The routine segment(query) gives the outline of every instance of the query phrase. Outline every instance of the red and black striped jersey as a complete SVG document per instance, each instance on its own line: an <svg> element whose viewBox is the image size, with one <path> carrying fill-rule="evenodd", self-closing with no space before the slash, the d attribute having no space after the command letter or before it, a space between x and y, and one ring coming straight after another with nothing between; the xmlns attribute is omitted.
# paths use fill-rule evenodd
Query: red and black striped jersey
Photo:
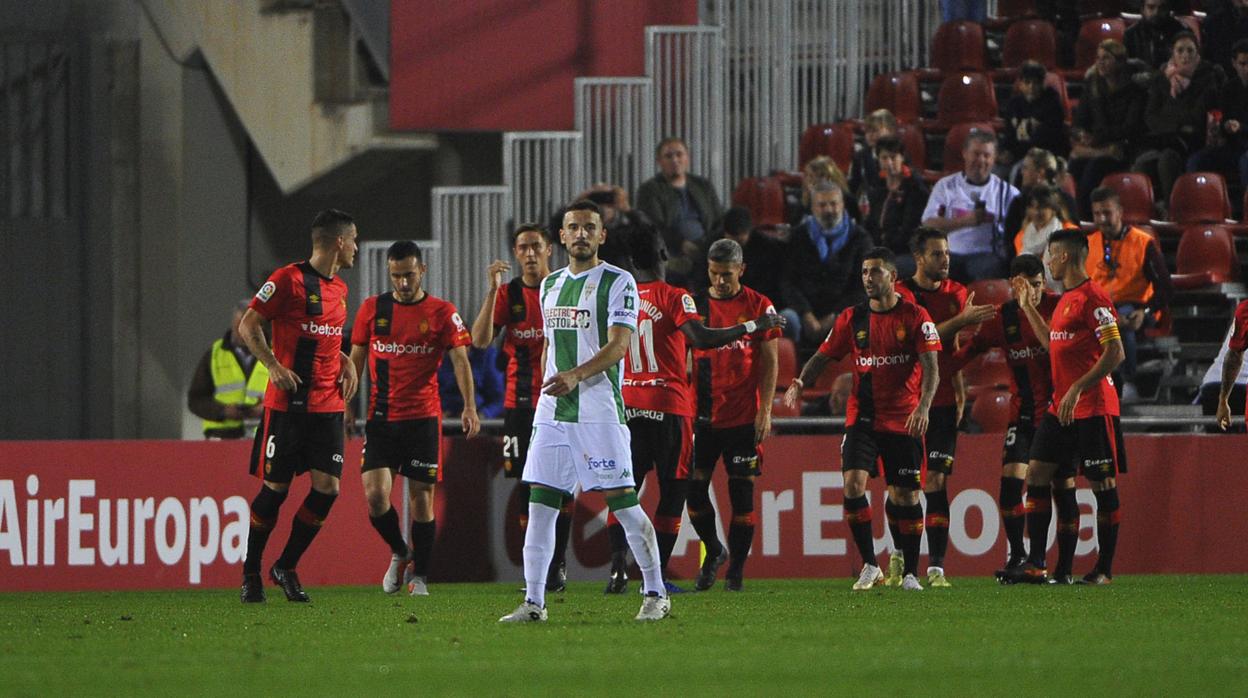
<svg viewBox="0 0 1248 698"><path fill-rule="evenodd" d="M271 323L273 352L279 363L295 372L302 381L294 391L281 390L270 380L263 404L270 409L294 412L342 412L345 406L337 380L342 360L342 336L347 314L347 285L341 278L323 276L308 261L286 265L274 272L251 301L249 307Z"/></svg>
<svg viewBox="0 0 1248 698"><path fill-rule="evenodd" d="M428 294L414 303L400 303L391 292L366 299L357 314L351 337L352 345L367 347L370 384L369 420L397 421L442 416L438 389L437 372L446 350L471 344L469 333L453 304Z"/></svg>
<svg viewBox="0 0 1248 698"><path fill-rule="evenodd" d="M906 278L895 284L896 291L902 298L925 309L934 323L939 324L955 316L962 311L967 299L967 290L965 286L951 279L944 279L936 289L926 289L918 285L913 278ZM933 406L952 406L956 404L956 392L952 376L957 372L949 370L949 363L955 349L955 342L951 341L939 353L940 383L933 401Z"/></svg>
<svg viewBox="0 0 1248 698"><path fill-rule="evenodd" d="M504 332L502 349L508 356L507 375L504 408L535 409L543 380L542 355L544 344L543 322L538 287L529 287L524 284L521 277L516 277L497 292L493 313L493 322L496 332Z"/></svg>
<svg viewBox="0 0 1248 698"><path fill-rule="evenodd" d="M951 363L954 371L960 370L971 359L996 347L1003 349L1010 371L1013 385L1011 405L1011 421L1017 421L1022 415L1038 424L1054 398L1048 350L1041 344L1017 300L1011 300L999 306L997 315L993 319L983 323L978 332L962 347L957 351ZM1037 307L1040 314L1046 321L1050 319L1059 299L1056 294L1044 292Z"/></svg>
<svg viewBox="0 0 1248 698"><path fill-rule="evenodd" d="M935 326L926 310L901 297L889 311L873 311L867 302L847 309L838 316L833 328L817 351L835 361L853 353L853 386L847 408L846 426L860 424L875 431L902 434L907 433L906 421L919 403L921 372L919 354L941 350L941 342Z"/></svg>
<svg viewBox="0 0 1248 698"><path fill-rule="evenodd" d="M638 330L631 335L629 351L625 359L625 378L623 384L623 397L626 407L689 416L693 415L687 370L687 345L685 336L679 328L691 320L699 319L696 303L686 291L661 281L638 283Z"/></svg>
<svg viewBox="0 0 1248 698"><path fill-rule="evenodd" d="M754 332L721 347L694 350L694 377L697 425L718 428L729 428L753 423L758 409L761 378L760 351L763 342L778 339L782 334L778 328ZM731 298L715 299L708 294L698 299L697 306L707 328L723 328L746 322L765 314L776 314L772 302L765 296L743 285L740 291Z"/></svg>

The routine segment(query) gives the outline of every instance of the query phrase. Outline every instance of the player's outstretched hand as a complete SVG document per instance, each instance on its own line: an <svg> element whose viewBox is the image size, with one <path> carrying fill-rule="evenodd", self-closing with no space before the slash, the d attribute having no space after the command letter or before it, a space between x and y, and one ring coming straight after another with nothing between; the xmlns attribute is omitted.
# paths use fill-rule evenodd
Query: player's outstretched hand
<svg viewBox="0 0 1248 698"><path fill-rule="evenodd" d="M302 382L299 376L292 370L280 364L277 364L269 370L270 376L270 381L280 389L284 391L294 391Z"/></svg>
<svg viewBox="0 0 1248 698"><path fill-rule="evenodd" d="M545 381L542 387L543 393L555 397L559 397L569 394L580 382L574 371L564 371L557 374Z"/></svg>
<svg viewBox="0 0 1248 698"><path fill-rule="evenodd" d="M1230 427L1231 419L1231 414L1228 402L1224 400L1220 400L1216 411L1215 420L1219 427L1224 431Z"/></svg>
<svg viewBox="0 0 1248 698"><path fill-rule="evenodd" d="M476 408L468 405L464 410L461 416L461 422L463 431L468 438L473 438L479 433L480 427L480 420Z"/></svg>
<svg viewBox="0 0 1248 698"><path fill-rule="evenodd" d="M785 392L783 398L783 404L787 407L792 408L797 407L800 402L801 395L803 387L795 379L788 387Z"/></svg>
<svg viewBox="0 0 1248 698"><path fill-rule="evenodd" d="M755 419L755 446L759 445L770 435L771 429L771 415L769 410L759 410Z"/></svg>
<svg viewBox="0 0 1248 698"><path fill-rule="evenodd" d="M339 374L337 378L340 388L340 394L346 400L351 400L355 393L358 386L358 377L353 362L347 359L340 361L340 367Z"/></svg>
<svg viewBox="0 0 1248 698"><path fill-rule="evenodd" d="M783 328L786 322L783 316L775 313L766 313L755 319L759 331L763 332L775 328Z"/></svg>
<svg viewBox="0 0 1248 698"><path fill-rule="evenodd" d="M964 307L960 314L967 325L974 324L978 324L991 319L996 316L996 307L990 304L977 305L973 304L974 292L970 292L968 296Z"/></svg>
<svg viewBox="0 0 1248 698"><path fill-rule="evenodd" d="M916 409L907 417L906 424L907 431L913 438L919 438L925 435L929 422L929 416L928 411L916 406Z"/></svg>
<svg viewBox="0 0 1248 698"><path fill-rule="evenodd" d="M1076 405L1081 392L1072 386L1063 397L1059 404L1058 415L1059 423L1064 426L1070 425L1074 420L1074 414Z"/></svg>
<svg viewBox="0 0 1248 698"><path fill-rule="evenodd" d="M487 276L490 285L489 288L491 292L497 291L502 284L502 279L510 274L510 264L502 260L494 260L487 269Z"/></svg>

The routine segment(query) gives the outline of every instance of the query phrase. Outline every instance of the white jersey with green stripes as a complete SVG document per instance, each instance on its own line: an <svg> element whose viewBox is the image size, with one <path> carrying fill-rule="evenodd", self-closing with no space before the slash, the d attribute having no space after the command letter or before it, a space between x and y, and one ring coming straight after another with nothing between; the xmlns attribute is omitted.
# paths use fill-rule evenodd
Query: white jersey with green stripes
<svg viewBox="0 0 1248 698"><path fill-rule="evenodd" d="M541 285L541 299L544 333L547 342L544 374L547 378L588 361L608 343L608 327L622 326L636 332L638 299L635 281L629 272L604 262L580 274L573 274L568 267L557 270L544 279ZM621 387L624 365L622 361L578 384L568 395L557 397L541 394L536 408L535 423L626 423Z"/></svg>

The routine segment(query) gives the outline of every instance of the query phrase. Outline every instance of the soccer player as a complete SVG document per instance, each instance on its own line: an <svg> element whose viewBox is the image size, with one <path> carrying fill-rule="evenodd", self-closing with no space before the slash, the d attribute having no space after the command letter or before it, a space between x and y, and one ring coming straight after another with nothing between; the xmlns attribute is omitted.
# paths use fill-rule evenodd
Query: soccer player
<svg viewBox="0 0 1248 698"><path fill-rule="evenodd" d="M704 325L691 295L665 282L666 246L657 227L637 226L628 231L627 240L638 288L638 331L633 334L626 360L623 393L630 434L635 483L639 488L649 471L655 470L661 496L653 519L664 577L678 534L688 489L688 473L693 441L693 409L686 366L688 342L700 350L722 346L756 332L766 332L784 323L780 315L764 313L755 319L713 330ZM608 530L612 546L612 564L606 593L623 593L626 588L625 558L627 545L622 526L610 516ZM683 591L671 583L664 581L668 593Z"/></svg>
<svg viewBox="0 0 1248 698"><path fill-rule="evenodd" d="M998 579L1004 579L1007 571L1022 564L1026 558L1024 543L1025 508L1023 502L1023 492L1030 450L1036 427L1052 402L1052 382L1048 356L1049 331L1048 322L1059 297L1045 288L1045 272L1042 260L1034 255L1022 253L1011 261L1009 276L1014 298L1000 306L996 316L982 325L972 339L958 350L951 361L951 370L958 371L973 358L995 347L1002 348L1011 371L1012 393L1009 425L1005 434L999 495L999 504L1009 545L1009 554L1005 569L997 573Z"/></svg>
<svg viewBox="0 0 1248 698"><path fill-rule="evenodd" d="M357 249L357 230L351 215L331 208L317 214L312 223L313 252L308 260L275 270L253 299L238 326L244 343L269 371L270 379L264 401L265 411L255 437L249 471L264 481L251 506L250 526L240 595L244 604L266 601L260 570L264 549L294 476L308 471L312 487L293 519L290 537L280 557L269 570L270 579L282 589L289 601L309 602L294 568L324 523L337 496L343 462L345 401L353 397L357 384L357 372L340 348L347 313L347 285L335 273L352 266ZM272 348L265 337L262 322L272 323Z"/></svg>
<svg viewBox="0 0 1248 698"><path fill-rule="evenodd" d="M992 305L975 305L965 286L949 278L950 260L949 246L946 233L932 228L919 228L912 239L912 251L916 264L915 276L900 281L896 289L901 297L927 310L939 332L943 348L939 355L940 382L931 408L930 424L925 441L927 464L927 473L923 488L927 509L926 526L929 550L928 583L933 588L950 587L943 570L948 543L949 517L948 478L952 476L958 431L964 399L961 375L949 369L949 363L957 344L957 333L965 327L990 319L996 313ZM890 560L888 583L895 585L900 583L902 561L895 551Z"/></svg>
<svg viewBox="0 0 1248 698"><path fill-rule="evenodd" d="M1112 579L1112 565L1119 529L1119 498L1116 486L1117 474L1126 471L1127 460L1119 424L1119 401L1109 374L1124 358L1115 309L1109 297L1086 273L1087 239L1079 230L1061 230L1050 235L1048 267L1053 278L1060 281L1064 289L1050 320L1049 347L1054 397L1061 396L1059 401L1051 405L1036 430L1027 474L1027 530L1030 546L1028 561L1005 575L1005 582L1045 582L1047 536L1051 517L1050 496L1057 506L1058 563L1050 583L1073 584L1072 570L1079 525L1079 513L1075 489L1075 476L1081 472L1090 482L1097 504L1097 535L1099 555L1095 568L1082 579L1087 584L1108 584Z"/></svg>
<svg viewBox="0 0 1248 698"><path fill-rule="evenodd" d="M511 613L500 618L500 622L546 621L545 593L548 570L553 554L556 519L564 498L579 484L583 491L603 490L609 510L619 519L644 578L644 599L636 620L661 620L670 612L670 601L664 589L654 528L639 504L633 482L631 455L622 394L623 360L636 327L638 302L635 281L629 272L598 260L597 251L606 236L597 204L580 200L566 210L560 235L570 257L569 265L549 275L540 286L543 315L545 377L534 420L534 431L522 481L530 485L529 521L525 537L524 556L526 599Z"/></svg>
<svg viewBox="0 0 1248 698"><path fill-rule="evenodd" d="M512 235L514 256L522 272L503 285L502 279L512 269L506 261L494 260L487 269L489 289L472 327L473 345L483 350L494 341L496 333L503 332L503 350L508 356L506 389L504 404L503 461L505 478L521 479L528 451L537 398L542 389L542 352L544 344L538 284L550 273L549 264L552 248L546 229L538 224L522 224ZM562 592L566 587L566 552L570 531L572 497L567 496L556 521L555 547L547 584L547 592ZM520 531L526 531L529 486L521 481L517 488L526 507L519 517Z"/></svg>
<svg viewBox="0 0 1248 698"><path fill-rule="evenodd" d="M872 510L866 494L867 479L877 476L882 463L888 494L885 509L890 530L903 555L902 590L923 590L917 575L924 521L919 496L924 465L924 437L939 379L938 354L942 348L939 333L926 310L904 299L895 289L896 271L891 250L879 246L868 253L863 262L862 277L868 300L839 314L832 331L785 392L785 404L796 407L805 384L813 384L831 362L853 354L853 386L846 413L846 432L841 445L845 513L856 545L865 565L852 589L865 591L886 581L876 562L872 532Z"/></svg>
<svg viewBox="0 0 1248 698"><path fill-rule="evenodd" d="M428 269L418 244L411 241L398 241L387 250L387 266L393 291L367 298L358 310L352 332L350 358L359 374L367 363L371 383L362 462L363 487L372 526L391 549L392 559L381 583L385 593L396 593L406 580L411 596L428 596L427 577L436 531L433 503L435 483L441 478L441 411L437 375L444 354L449 351L457 385L465 402L460 424L470 439L479 431L472 374L466 348L472 340L453 304L429 294L420 285ZM411 550L403 540L398 516L391 503L391 491L396 472L409 480L410 530ZM401 581L400 574L410 568L410 575Z"/></svg>
<svg viewBox="0 0 1248 698"><path fill-rule="evenodd" d="M1231 411L1229 404L1229 396L1234 387L1243 362L1243 352L1248 346L1248 300L1240 302L1234 313L1232 333L1222 368L1219 396L1215 419L1223 431L1230 427Z"/></svg>
<svg viewBox="0 0 1248 698"><path fill-rule="evenodd" d="M713 587L719 568L728 561L725 590L741 591L744 569L754 534L754 480L760 475L763 455L762 444L769 434L778 363L777 341L781 335L778 325L755 330L735 342L712 349L694 349L696 417L693 457L694 465L687 504L690 520L707 550L694 587L701 592ZM698 308L708 328L727 328L766 314L777 314L770 299L739 283L745 268L741 246L727 237L713 243L708 251L708 274L710 285L707 295L700 298ZM710 481L715 465L722 457L727 475L732 516L726 548L717 537L716 512L709 495Z"/></svg>

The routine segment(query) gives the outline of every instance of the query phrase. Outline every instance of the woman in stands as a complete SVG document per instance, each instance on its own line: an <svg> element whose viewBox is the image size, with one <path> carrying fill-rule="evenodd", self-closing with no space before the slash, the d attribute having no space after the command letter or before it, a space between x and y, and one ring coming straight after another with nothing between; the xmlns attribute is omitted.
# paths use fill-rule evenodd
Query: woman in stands
<svg viewBox="0 0 1248 698"><path fill-rule="evenodd" d="M1132 81L1127 52L1123 44L1110 38L1099 45L1095 64L1087 71L1083 94L1073 119L1070 171L1076 181L1078 197L1078 216L1084 220L1091 220L1090 194L1108 174L1125 170L1132 159L1136 138L1143 132L1146 91Z"/></svg>
<svg viewBox="0 0 1248 698"><path fill-rule="evenodd" d="M1078 225L1070 221L1069 217L1065 214L1060 191L1045 184L1038 184L1031 190L1030 199L1024 226L1019 230L1014 240L1014 254L1033 254L1045 260L1046 282L1051 289L1060 290L1060 286L1049 276L1047 261L1049 236L1056 231L1064 229L1077 229Z"/></svg>
<svg viewBox="0 0 1248 698"><path fill-rule="evenodd" d="M1149 81L1145 118L1146 133L1144 147L1137 155L1131 170L1148 174L1153 181L1155 197L1162 202L1166 201L1189 156L1204 147L1206 135L1206 119L1209 111L1216 108L1220 90L1225 81L1225 74L1221 66L1200 59L1195 34L1182 30L1173 39L1170 61Z"/></svg>
<svg viewBox="0 0 1248 698"><path fill-rule="evenodd" d="M910 249L910 235L920 224L930 191L920 174L912 171L906 162L903 143L894 136L884 136L875 141L879 169L876 175L868 180L869 211L862 224L871 233L876 245L887 247L895 253L898 278L907 278L915 272L915 264Z"/></svg>
<svg viewBox="0 0 1248 698"><path fill-rule="evenodd" d="M1032 191L1041 186L1055 190L1059 201L1061 217L1065 220L1075 220L1076 202L1061 186L1068 176L1066 169L1067 165L1064 159L1054 156L1051 152L1038 148L1032 148L1026 155L1019 168L1020 181L1019 185L1020 195L1014 199L1006 213L1005 228L1006 232L1019 230L1027 223Z"/></svg>

